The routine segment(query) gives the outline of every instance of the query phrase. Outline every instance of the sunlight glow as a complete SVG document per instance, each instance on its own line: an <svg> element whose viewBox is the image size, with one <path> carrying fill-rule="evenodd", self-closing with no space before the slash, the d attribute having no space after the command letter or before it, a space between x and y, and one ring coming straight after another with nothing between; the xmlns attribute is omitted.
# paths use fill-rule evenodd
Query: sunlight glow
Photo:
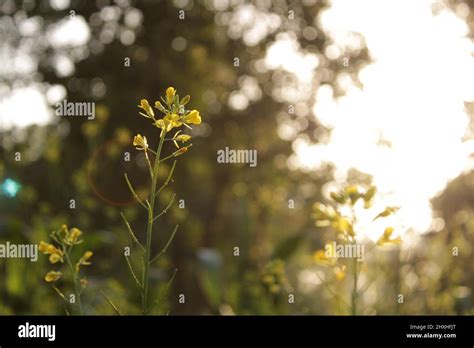
<svg viewBox="0 0 474 348"><path fill-rule="evenodd" d="M430 199L441 192L449 181L468 169L468 160L473 148L469 132L469 119L463 102L474 101L474 73L473 42L467 38L468 28L463 18L438 4L438 13L432 13L433 1L365 0L351 2L336 0L319 18L327 33L342 50L347 46L348 32L358 32L365 38L372 62L360 71L359 77L364 87L347 86L345 96L335 101L331 86L321 86L317 94L313 110L314 114L323 125L331 129L331 136L327 143L312 144L302 141L295 148L298 165L307 170L319 169L326 163L334 164L341 184L348 169L353 168L373 176L373 180L386 199L380 204L380 208L387 204L402 206L396 218L400 225L418 232L425 232L432 227L432 212Z"/></svg>

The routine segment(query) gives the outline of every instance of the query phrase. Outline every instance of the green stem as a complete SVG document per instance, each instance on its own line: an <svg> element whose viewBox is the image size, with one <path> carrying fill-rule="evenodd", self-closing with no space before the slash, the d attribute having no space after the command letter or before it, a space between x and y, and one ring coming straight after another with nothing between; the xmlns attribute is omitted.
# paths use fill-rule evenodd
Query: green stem
<svg viewBox="0 0 474 348"><path fill-rule="evenodd" d="M357 291L358 287L358 263L357 258L354 258L353 263L353 286L351 300L351 314L353 315L357 315L357 299L358 295Z"/></svg>
<svg viewBox="0 0 474 348"><path fill-rule="evenodd" d="M69 256L67 252L64 252L65 258L73 278L74 287L74 291L76 299L79 309L80 315L83 315L83 310L80 292L78 284L77 273L70 260Z"/></svg>
<svg viewBox="0 0 474 348"><path fill-rule="evenodd" d="M150 203L148 209L148 222L146 239L145 254L143 277L142 286L143 284L142 297L142 312L145 316L148 312L148 293L149 279L150 257L151 252L152 232L154 217L155 195L157 183L160 160L161 153L166 134L164 130L161 135L159 145L157 150L155 159L154 164L150 196Z"/></svg>

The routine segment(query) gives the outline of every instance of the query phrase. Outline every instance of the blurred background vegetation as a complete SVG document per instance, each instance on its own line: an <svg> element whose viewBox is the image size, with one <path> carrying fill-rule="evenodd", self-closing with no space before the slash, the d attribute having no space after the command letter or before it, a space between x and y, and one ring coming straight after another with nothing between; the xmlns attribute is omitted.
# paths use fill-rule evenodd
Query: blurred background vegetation
<svg viewBox="0 0 474 348"><path fill-rule="evenodd" d="M340 314L320 280L311 254L324 245L323 235L310 218L313 202L324 201L321 188L334 177L332 165L306 172L288 164L293 153L292 142L300 136L316 144L331 132L311 116L312 96L322 84L333 86L335 98L344 94L336 79L344 73L358 83L357 72L371 61L366 47L353 47L336 59L327 58L330 41L317 18L330 4L323 1L201 1L57 0L19 1L0 0L0 34L1 40L0 99L14 98L9 107L0 108L0 183L4 182L0 201L0 242L38 243L64 223L82 229L86 248L94 251L93 264L85 270L90 284L83 297L87 314L115 314L99 292L104 291L124 313L137 314L140 301L123 256L123 248L131 244L119 212L125 211L141 239L145 233L146 216L130 195L122 175L126 171L142 192L148 185L146 163L130 145L134 134L143 133L155 148L158 136L138 114L137 103L142 97L154 101L169 86L175 86L181 95L192 95L190 105L201 112L204 124L192 130L193 148L178 161L174 182L158 201L164 207L174 191L185 203L184 210L174 205L156 227L154 250L161 250L175 223L181 226L167 254L152 268L152 292L158 295L177 267L178 271L166 299L156 313L187 314ZM441 229L423 234L416 245L408 250L385 250L367 263L369 275L379 274L376 283L363 295L365 314L473 314L474 257L472 247L474 240L474 175L468 172L455 179L432 203L445 225ZM46 256L34 263L24 260L0 260L0 314L64 314L59 297L42 279L49 267ZM318 56L316 71L303 87L294 73L277 65L266 67L263 61L271 45L282 38L292 41L302 55ZM96 102L96 119L56 117L53 103L61 100ZM227 147L237 149L258 149L258 167L216 163L216 151ZM353 169L344 181L369 184L370 176ZM22 185L16 195L6 189L7 178ZM122 160L126 150L133 154L130 163ZM452 257L451 248L458 245L460 256ZM291 136L282 135L282 126L291 128ZM396 303L398 293L404 294L404 304ZM184 305L178 302L179 293L187 296ZM9 121L12 113L25 121ZM288 294L295 294L295 303L288 303ZM69 209L70 198L76 201L76 209ZM234 247L240 247L240 256L234 256ZM335 287L351 287L343 281ZM17 152L21 153L21 161L14 160ZM461 2L445 3L453 8Z"/></svg>

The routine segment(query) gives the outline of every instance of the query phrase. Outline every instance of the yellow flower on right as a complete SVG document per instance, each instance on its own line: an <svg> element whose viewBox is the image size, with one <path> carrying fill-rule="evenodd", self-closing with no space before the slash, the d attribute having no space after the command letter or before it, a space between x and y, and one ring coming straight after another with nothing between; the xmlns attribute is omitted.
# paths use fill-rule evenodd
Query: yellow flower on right
<svg viewBox="0 0 474 348"><path fill-rule="evenodd" d="M401 238L399 237L395 238L391 238L392 234L393 234L394 228L390 227L387 227L384 232L382 236L378 239L377 244L378 245L397 245L401 243Z"/></svg>

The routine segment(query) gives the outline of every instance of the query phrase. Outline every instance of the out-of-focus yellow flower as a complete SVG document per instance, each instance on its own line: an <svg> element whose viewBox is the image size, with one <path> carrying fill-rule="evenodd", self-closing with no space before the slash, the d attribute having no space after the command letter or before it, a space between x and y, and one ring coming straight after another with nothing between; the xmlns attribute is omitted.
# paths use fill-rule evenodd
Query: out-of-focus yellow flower
<svg viewBox="0 0 474 348"><path fill-rule="evenodd" d="M144 114L140 112L141 115L148 118L154 118L154 112L152 108L149 104L149 102L145 99L141 99L140 104L139 103L138 107L144 110L146 114Z"/></svg>
<svg viewBox="0 0 474 348"><path fill-rule="evenodd" d="M399 237L395 238L391 238L392 234L393 234L394 228L390 227L387 227L384 232L382 236L378 239L377 244L378 245L397 245L401 243L401 238Z"/></svg>
<svg viewBox="0 0 474 348"><path fill-rule="evenodd" d="M82 235L82 231L80 231L77 227L76 229L75 227L70 230L69 234L65 240L65 242L66 244L71 246L76 244L78 242L78 238Z"/></svg>
<svg viewBox="0 0 474 348"><path fill-rule="evenodd" d="M93 255L93 252L91 251L86 251L83 256L83 259L86 260L90 259Z"/></svg>
<svg viewBox="0 0 474 348"><path fill-rule="evenodd" d="M340 266L333 267L335 268L333 270L336 280L340 281L344 280L344 279L346 275L346 266L344 265Z"/></svg>
<svg viewBox="0 0 474 348"><path fill-rule="evenodd" d="M51 254L49 257L49 261L53 264L57 263L59 261L63 262L62 261L62 257L60 255L56 254Z"/></svg>
<svg viewBox="0 0 474 348"><path fill-rule="evenodd" d="M166 91L166 100L169 105L173 103L173 100L175 96L176 92L175 88L171 87L168 87Z"/></svg>
<svg viewBox="0 0 474 348"><path fill-rule="evenodd" d="M202 120L198 110L193 110L188 114L182 118L183 122L187 124L197 124L195 125L201 124Z"/></svg>
<svg viewBox="0 0 474 348"><path fill-rule="evenodd" d="M54 246L54 245L46 243L42 241L41 241L39 245L39 251L45 254L49 254L50 255L49 260L52 264L59 262L57 261L63 262L63 252L59 249Z"/></svg>
<svg viewBox="0 0 474 348"><path fill-rule="evenodd" d="M55 249L54 245L40 241L39 247L39 251L45 254L50 254Z"/></svg>
<svg viewBox="0 0 474 348"><path fill-rule="evenodd" d="M399 207L386 207L385 210L380 213L373 219L374 221L380 218L385 217L386 217L393 214L399 210Z"/></svg>
<svg viewBox="0 0 474 348"><path fill-rule="evenodd" d="M86 278L81 278L80 280L80 284L82 288L85 288L87 286L88 282Z"/></svg>
<svg viewBox="0 0 474 348"><path fill-rule="evenodd" d="M56 281L61 277L62 273L60 272L55 271L51 271L47 273L44 278L46 282L52 282Z"/></svg>
<svg viewBox="0 0 474 348"><path fill-rule="evenodd" d="M313 253L313 259L315 263L326 266L332 266L336 264L337 260L335 257L328 257L326 253L328 251L326 250L318 250ZM328 248L332 248L332 247L329 243L326 247L326 249ZM331 254L335 255L334 253Z"/></svg>
<svg viewBox="0 0 474 348"><path fill-rule="evenodd" d="M93 252L91 251L86 251L80 259L76 265L76 268L79 272L79 267L82 265L87 266L85 265L89 265L92 263L88 260L93 256Z"/></svg>
<svg viewBox="0 0 474 348"><path fill-rule="evenodd" d="M133 146L135 146L137 150L142 150L147 151L149 147L147 142L147 138L146 137L141 135L142 134L137 134L134 138L133 142Z"/></svg>
<svg viewBox="0 0 474 348"><path fill-rule="evenodd" d="M66 224L63 224L60 229L58 233L59 236L61 240L65 240L63 239L67 238L67 236L69 232L68 233L68 228Z"/></svg>
<svg viewBox="0 0 474 348"><path fill-rule="evenodd" d="M337 214L333 220L332 225L339 233L344 233L352 237L356 236L355 235L355 234L352 223L346 218Z"/></svg>
<svg viewBox="0 0 474 348"><path fill-rule="evenodd" d="M93 255L93 252L91 251L86 251L83 255L81 259L81 264L84 265L89 265L92 263L88 261Z"/></svg>

